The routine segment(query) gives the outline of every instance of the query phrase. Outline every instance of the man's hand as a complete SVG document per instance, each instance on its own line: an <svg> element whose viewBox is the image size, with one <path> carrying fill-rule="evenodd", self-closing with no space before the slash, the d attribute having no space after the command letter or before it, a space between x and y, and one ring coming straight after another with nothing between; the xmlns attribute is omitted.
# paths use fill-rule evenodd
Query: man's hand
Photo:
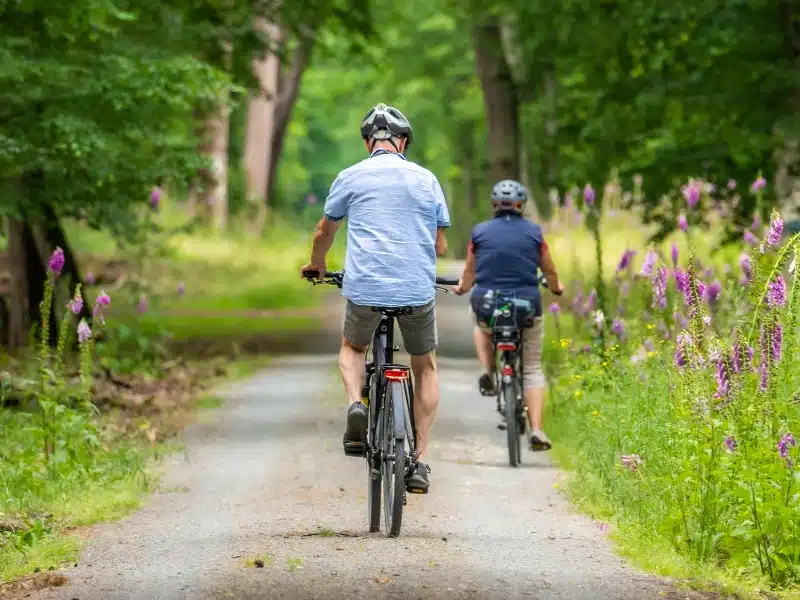
<svg viewBox="0 0 800 600"><path fill-rule="evenodd" d="M553 290L553 293L557 295L562 295L565 289L564 283L560 281L559 280L557 289Z"/></svg>
<svg viewBox="0 0 800 600"><path fill-rule="evenodd" d="M318 271L317 277L321 279L324 277L327 270L324 262L320 264L315 264L314 262L310 262L301 268L300 271L301 278L307 278L306 271Z"/></svg>
<svg viewBox="0 0 800 600"><path fill-rule="evenodd" d="M452 292L456 295L460 296L466 293L468 290L464 289L463 286L463 279L460 278L459 281L458 285L452 288Z"/></svg>

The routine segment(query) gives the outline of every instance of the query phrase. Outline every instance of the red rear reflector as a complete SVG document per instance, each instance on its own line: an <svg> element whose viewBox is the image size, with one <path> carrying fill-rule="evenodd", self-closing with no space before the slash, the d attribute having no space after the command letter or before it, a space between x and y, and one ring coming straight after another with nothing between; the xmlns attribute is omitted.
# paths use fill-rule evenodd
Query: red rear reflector
<svg viewBox="0 0 800 600"><path fill-rule="evenodd" d="M499 342L497 345L497 349L503 351L512 351L516 349L516 344L512 342Z"/></svg>
<svg viewBox="0 0 800 600"><path fill-rule="evenodd" d="M388 369L383 372L387 380L394 381L402 381L408 379L408 371L404 370L396 369Z"/></svg>
<svg viewBox="0 0 800 600"><path fill-rule="evenodd" d="M502 369L502 375L505 376L512 376L513 374L513 368L509 365L504 365Z"/></svg>

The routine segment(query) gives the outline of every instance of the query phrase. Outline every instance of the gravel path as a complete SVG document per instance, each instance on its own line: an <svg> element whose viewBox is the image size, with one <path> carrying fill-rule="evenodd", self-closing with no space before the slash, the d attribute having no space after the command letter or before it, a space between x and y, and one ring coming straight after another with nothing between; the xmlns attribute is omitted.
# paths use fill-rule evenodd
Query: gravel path
<svg viewBox="0 0 800 600"><path fill-rule="evenodd" d="M508 468L503 432L497 430L492 404L475 392L473 361L441 360L442 401L431 452L432 488L428 496L410 496L400 538L390 540L382 534L366 534L366 475L363 460L344 457L341 450L342 396L331 356L284 359L248 382L223 390L228 405L186 431L187 451L168 462L163 492L156 494L142 511L121 522L92 528L88 547L78 567L67 572L69 585L40 592L36 598L95 600L187 599L440 598L642 599L695 597L694 593L674 591L668 584L631 570L615 557L597 525L571 512L554 487L559 477L543 454L525 453L521 469ZM265 562L263 569L245 565L259 557Z"/></svg>

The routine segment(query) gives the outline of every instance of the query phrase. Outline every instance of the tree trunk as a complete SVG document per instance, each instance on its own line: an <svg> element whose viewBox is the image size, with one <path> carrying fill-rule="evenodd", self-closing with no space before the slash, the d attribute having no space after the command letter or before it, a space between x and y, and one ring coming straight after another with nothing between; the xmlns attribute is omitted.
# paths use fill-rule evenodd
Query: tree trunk
<svg viewBox="0 0 800 600"><path fill-rule="evenodd" d="M253 61L253 69L260 87L259 92L251 96L248 105L247 121L243 162L245 171L247 199L257 208L256 229L260 231L263 227L266 215L267 169L271 162L272 141L278 91L280 59L274 52L269 52L264 58ZM280 44L282 33L278 26L261 20L257 26L268 33L270 39Z"/></svg>
<svg viewBox="0 0 800 600"><path fill-rule="evenodd" d="M211 180L207 195L207 202L209 206L214 226L217 231L223 231L227 228L228 212L228 155L229 133L229 118L230 114L229 99L226 94L219 103L209 122L209 135L211 142L211 150L210 155L212 162Z"/></svg>
<svg viewBox="0 0 800 600"><path fill-rule="evenodd" d="M482 88L488 128L488 155L490 183L493 184L502 179L519 179L520 154L517 92L503 48L501 27L498 18L488 16L473 25L472 33L477 72Z"/></svg>
<svg viewBox="0 0 800 600"><path fill-rule="evenodd" d="M777 152L777 171L775 180L778 203L778 208L785 220L791 220L800 219L800 144L798 132L800 125L800 87L796 87L792 99L793 118L794 126L790 131L784 133L784 142ZM782 0L780 8L780 18L788 53L796 73L800 73L800 17L794 3L789 0Z"/></svg>
<svg viewBox="0 0 800 600"><path fill-rule="evenodd" d="M10 274L7 306L8 314L8 344L10 349L16 349L26 344L29 328L30 302L28 292L28 281L25 236L26 226L24 222L8 219L7 227L8 241L8 254Z"/></svg>
<svg viewBox="0 0 800 600"><path fill-rule="evenodd" d="M303 75L307 67L312 54L315 37L315 30L311 29L303 34L293 55L290 67L280 79L279 88L279 94L276 102L271 141L271 149L268 155L264 193L265 202L269 204L273 197L278 165L281 156L286 133L293 109L296 103Z"/></svg>

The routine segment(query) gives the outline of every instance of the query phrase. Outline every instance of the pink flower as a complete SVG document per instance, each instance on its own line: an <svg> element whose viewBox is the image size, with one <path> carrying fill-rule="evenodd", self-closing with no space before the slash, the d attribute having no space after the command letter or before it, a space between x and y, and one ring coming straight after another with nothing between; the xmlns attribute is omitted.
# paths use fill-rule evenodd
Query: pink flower
<svg viewBox="0 0 800 600"><path fill-rule="evenodd" d="M67 305L67 307L73 314L78 315L80 314L83 308L83 299L81 293L77 289L74 298Z"/></svg>
<svg viewBox="0 0 800 600"><path fill-rule="evenodd" d="M58 276L61 274L65 263L64 251L58 246L53 252L49 260L48 265L48 271Z"/></svg>
<svg viewBox="0 0 800 600"><path fill-rule="evenodd" d="M77 327L77 334L79 343L84 343L90 339L92 333L85 319L81 319Z"/></svg>
<svg viewBox="0 0 800 600"><path fill-rule="evenodd" d="M682 231L687 232L688 230L688 221L685 215L682 214L678 216L677 222L678 226Z"/></svg>

